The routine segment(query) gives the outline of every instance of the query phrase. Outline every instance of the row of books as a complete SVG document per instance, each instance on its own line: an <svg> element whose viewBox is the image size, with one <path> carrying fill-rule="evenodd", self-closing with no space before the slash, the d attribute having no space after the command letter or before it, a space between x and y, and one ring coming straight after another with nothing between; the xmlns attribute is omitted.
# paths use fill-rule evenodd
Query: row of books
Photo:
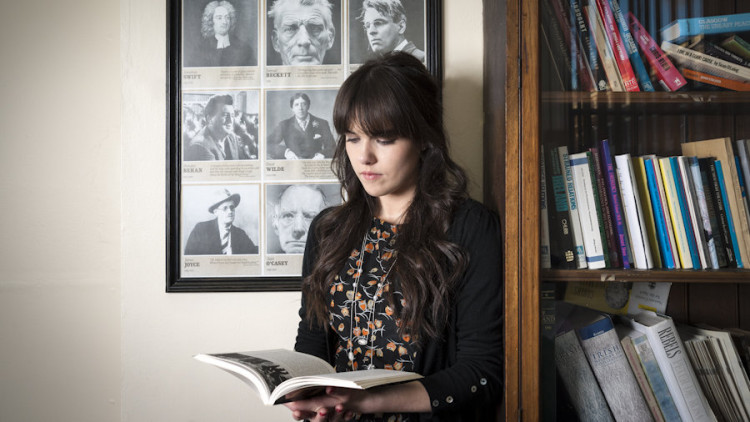
<svg viewBox="0 0 750 422"><path fill-rule="evenodd" d="M654 155L632 156L628 153L614 155L607 139L586 151L569 154L567 146L553 147L541 152L541 264L543 268L583 269L628 268L698 269L743 268L750 266L750 202L745 190L745 180L750 180L750 140L739 140L733 144L729 137L682 143L682 156L663 157Z"/></svg>
<svg viewBox="0 0 750 422"><path fill-rule="evenodd" d="M555 375L561 386L565 399L559 399L556 406L563 410L568 403L580 421L750 421L750 384L747 374L750 363L750 332L738 328L720 329L703 325L692 325L676 323L667 315L646 311L630 316L615 316L556 301L557 308L554 347Z"/></svg>
<svg viewBox="0 0 750 422"><path fill-rule="evenodd" d="M688 78L698 90L708 86L739 91L750 91L750 47L743 37L744 33L750 31L750 13L695 18L677 19L660 31L661 44L657 43L632 12L621 9L618 0L570 0L569 4L561 0L545 0L542 7L542 41L549 51L558 84L563 90L584 91L655 91L657 86L666 91L686 90Z"/></svg>

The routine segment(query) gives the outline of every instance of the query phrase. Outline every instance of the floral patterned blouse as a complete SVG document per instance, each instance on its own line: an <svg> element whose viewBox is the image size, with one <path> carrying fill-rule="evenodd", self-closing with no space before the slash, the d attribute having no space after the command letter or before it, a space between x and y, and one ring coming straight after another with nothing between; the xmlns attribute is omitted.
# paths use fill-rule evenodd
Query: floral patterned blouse
<svg viewBox="0 0 750 422"><path fill-rule="evenodd" d="M338 336L338 345L335 355L335 365L337 372L367 369L371 367L405 371L413 371L417 349L409 334L400 335L398 329L401 323L396 311L404 306L405 300L400 291L393 291L393 298L396 303L390 303L388 297L393 285L388 277L389 272L397 257L394 245L398 227L375 217L363 241L364 249L354 248L341 272L334 280L329 291L330 326ZM408 415L385 414L381 415L365 415L359 420L376 421L408 421Z"/></svg>

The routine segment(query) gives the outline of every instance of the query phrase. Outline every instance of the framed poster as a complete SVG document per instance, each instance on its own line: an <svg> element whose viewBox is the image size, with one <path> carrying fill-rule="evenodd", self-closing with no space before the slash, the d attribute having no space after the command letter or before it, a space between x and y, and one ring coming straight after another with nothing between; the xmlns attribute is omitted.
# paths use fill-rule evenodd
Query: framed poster
<svg viewBox="0 0 750 422"><path fill-rule="evenodd" d="M338 137L332 124L332 109L339 86L349 74L375 55L395 50L405 51L421 59L438 81L442 81L442 1L433 0L168 0L168 32L167 235L166 292L255 291L300 290L302 257L310 222L322 209L342 203L340 187L331 169L331 159Z"/></svg>

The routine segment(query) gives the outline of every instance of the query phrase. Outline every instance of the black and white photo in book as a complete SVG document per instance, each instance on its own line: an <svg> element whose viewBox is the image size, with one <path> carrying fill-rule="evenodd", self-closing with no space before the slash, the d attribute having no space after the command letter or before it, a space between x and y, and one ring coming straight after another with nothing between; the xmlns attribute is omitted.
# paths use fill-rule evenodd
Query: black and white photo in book
<svg viewBox="0 0 750 422"><path fill-rule="evenodd" d="M258 65L258 0L183 0L183 67L242 67Z"/></svg>
<svg viewBox="0 0 750 422"><path fill-rule="evenodd" d="M297 254L301 255L304 251L310 224L320 211L329 206L341 204L340 184L336 183L323 183L321 184L270 184L266 186L266 232L267 246L266 253L271 254Z"/></svg>
<svg viewBox="0 0 750 422"><path fill-rule="evenodd" d="M342 18L340 0L267 0L266 48L267 66L297 66L338 65L342 64L341 57Z"/></svg>
<svg viewBox="0 0 750 422"><path fill-rule="evenodd" d="M362 64L368 59L380 54L384 54L393 51L403 51L411 54L426 63L425 42L425 3L421 0L354 0L349 2L348 18L349 24L349 64Z"/></svg>
<svg viewBox="0 0 750 422"><path fill-rule="evenodd" d="M270 160L324 159L332 158L335 147L336 135L332 128L331 118L333 105L337 90L311 90L267 90L266 95L266 109L268 134L266 140L266 158Z"/></svg>
<svg viewBox="0 0 750 422"><path fill-rule="evenodd" d="M364 26L378 16L392 15L371 10L366 21L361 0L168 0L168 114L166 291L173 292L250 291L295 291L301 288L301 240L285 241L301 234L300 230L285 231L283 224L274 224L274 215L282 194L281 187L317 186L325 195L325 207L341 203L340 188L331 166L338 135L333 127L332 114L334 99L346 76L374 54ZM385 34L371 37L374 46L383 45L379 52L413 45L427 67L438 80L442 80L442 0L400 0L405 20L393 15L387 25L378 20L377 25L401 34L407 42L390 49L392 39ZM196 241L208 221L218 219L218 208L208 212L209 192L197 193L209 188L224 188L241 197L234 210L232 226L244 233L258 252L245 254L246 246L236 244L243 234L233 235L231 253L216 252L219 247L206 241Z"/></svg>
<svg viewBox="0 0 750 422"><path fill-rule="evenodd" d="M245 91L200 91L183 93L183 130L181 134L183 150L183 161L258 160L259 112L259 93L256 89Z"/></svg>

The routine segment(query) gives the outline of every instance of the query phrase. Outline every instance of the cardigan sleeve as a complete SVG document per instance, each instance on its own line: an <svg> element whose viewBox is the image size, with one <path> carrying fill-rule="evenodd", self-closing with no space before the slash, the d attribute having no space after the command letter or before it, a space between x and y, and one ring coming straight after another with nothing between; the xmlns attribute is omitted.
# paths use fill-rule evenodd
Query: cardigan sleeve
<svg viewBox="0 0 750 422"><path fill-rule="evenodd" d="M315 325L311 325L306 316L305 298L303 293L299 312L300 320L295 345L295 350L301 352L316 356L331 363L331 357L329 353L328 344L327 332L326 328L320 327ZM309 230L303 257L302 272L302 279L308 276L312 271L317 254L319 244L315 232L316 224L320 216L328 211L324 210L312 221Z"/></svg>
<svg viewBox="0 0 750 422"><path fill-rule="evenodd" d="M501 402L503 387L503 298L502 253L500 223L497 216L475 201L469 200L457 213L449 233L451 240L459 245L468 255L468 265L458 286L453 307L454 313L447 337L449 363L447 367L425 377L421 381L429 395L433 414L458 412L463 413L473 408L492 406Z"/></svg>

